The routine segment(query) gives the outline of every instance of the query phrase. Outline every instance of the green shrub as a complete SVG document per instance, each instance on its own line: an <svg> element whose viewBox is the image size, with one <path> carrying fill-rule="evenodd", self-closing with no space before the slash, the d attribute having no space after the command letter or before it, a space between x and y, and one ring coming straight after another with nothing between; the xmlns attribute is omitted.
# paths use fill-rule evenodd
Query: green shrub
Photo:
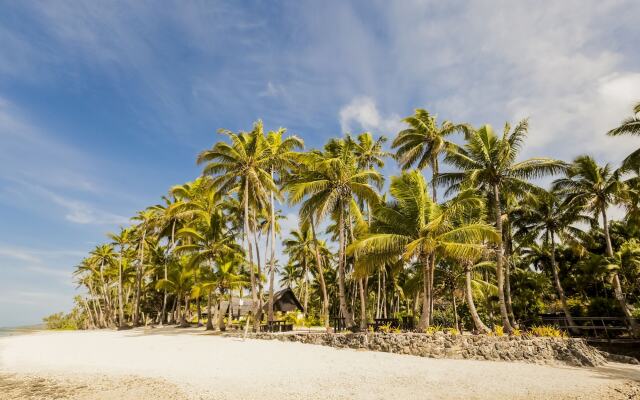
<svg viewBox="0 0 640 400"><path fill-rule="evenodd" d="M437 332L440 332L444 330L444 328L440 325L432 325L430 326L424 330L424 333L431 335Z"/></svg>
<svg viewBox="0 0 640 400"><path fill-rule="evenodd" d="M80 328L77 320L72 313L68 314L61 312L59 312L43 318L43 321L48 329L55 330L76 330Z"/></svg>
<svg viewBox="0 0 640 400"><path fill-rule="evenodd" d="M529 329L528 333L533 336L542 337L567 337L566 333L552 326L545 325L543 326L535 326Z"/></svg>

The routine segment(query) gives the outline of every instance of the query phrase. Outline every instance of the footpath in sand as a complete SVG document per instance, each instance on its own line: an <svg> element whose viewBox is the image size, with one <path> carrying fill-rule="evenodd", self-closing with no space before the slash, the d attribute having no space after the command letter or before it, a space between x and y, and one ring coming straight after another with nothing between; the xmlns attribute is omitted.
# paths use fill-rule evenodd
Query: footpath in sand
<svg viewBox="0 0 640 400"><path fill-rule="evenodd" d="M517 363L435 359L274 341L246 340L212 335L201 330L182 330L174 328L104 331L44 332L0 338L0 399L138 399L147 398L170 399L499 399L627 399L640 398L640 367L613 363L597 368L579 368Z"/></svg>

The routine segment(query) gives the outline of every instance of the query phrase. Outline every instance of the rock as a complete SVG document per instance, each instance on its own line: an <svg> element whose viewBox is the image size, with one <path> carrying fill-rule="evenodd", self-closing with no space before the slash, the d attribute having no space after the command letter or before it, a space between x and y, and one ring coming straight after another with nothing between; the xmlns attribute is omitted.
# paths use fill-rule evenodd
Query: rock
<svg viewBox="0 0 640 400"><path fill-rule="evenodd" d="M343 348L362 349L419 356L423 357L504 361L518 361L536 363L561 363L574 366L598 366L610 361L640 364L635 358L604 353L590 346L582 339L551 338L539 337L514 337L506 336L500 337L484 335L453 335L437 332L432 335L420 333L374 333L361 332L336 334L318 333L261 333L249 334L249 337L258 339L297 342ZM224 336L243 336L238 332L227 332Z"/></svg>

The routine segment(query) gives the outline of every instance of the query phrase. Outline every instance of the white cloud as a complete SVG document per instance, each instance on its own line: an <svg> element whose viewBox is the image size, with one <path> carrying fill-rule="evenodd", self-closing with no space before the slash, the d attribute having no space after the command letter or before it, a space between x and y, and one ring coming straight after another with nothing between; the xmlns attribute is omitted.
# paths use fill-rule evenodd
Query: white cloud
<svg viewBox="0 0 640 400"><path fill-rule="evenodd" d="M286 92L284 86L280 84L274 83L270 81L268 81L266 86L264 90L258 93L259 98L260 97L279 97L284 96Z"/></svg>
<svg viewBox="0 0 640 400"><path fill-rule="evenodd" d="M394 114L384 117L381 116L373 99L365 96L355 98L349 103L340 109L339 114L339 119L342 132L347 133L354 133L358 130L370 131L378 134L389 135L393 135L399 131L402 127L401 119L398 115Z"/></svg>
<svg viewBox="0 0 640 400"><path fill-rule="evenodd" d="M124 225L130 222L129 218L105 211L97 208L85 202L67 197L54 192L43 187L27 183L22 181L22 186L34 194L38 195L65 210L64 216L67 221L78 224L117 225Z"/></svg>

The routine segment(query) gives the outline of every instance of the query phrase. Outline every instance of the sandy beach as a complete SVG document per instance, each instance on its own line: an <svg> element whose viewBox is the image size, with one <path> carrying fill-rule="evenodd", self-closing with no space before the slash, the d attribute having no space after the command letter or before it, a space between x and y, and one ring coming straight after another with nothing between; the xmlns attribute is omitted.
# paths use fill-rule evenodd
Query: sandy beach
<svg viewBox="0 0 640 400"><path fill-rule="evenodd" d="M389 399L630 399L639 394L640 367L612 363L600 368L577 368L516 363L432 359L384 353L351 350L276 341L245 340L216 336L197 329L155 328L121 332L98 331L41 332L0 338L0 399L135 399L151 397L165 399Z"/></svg>

